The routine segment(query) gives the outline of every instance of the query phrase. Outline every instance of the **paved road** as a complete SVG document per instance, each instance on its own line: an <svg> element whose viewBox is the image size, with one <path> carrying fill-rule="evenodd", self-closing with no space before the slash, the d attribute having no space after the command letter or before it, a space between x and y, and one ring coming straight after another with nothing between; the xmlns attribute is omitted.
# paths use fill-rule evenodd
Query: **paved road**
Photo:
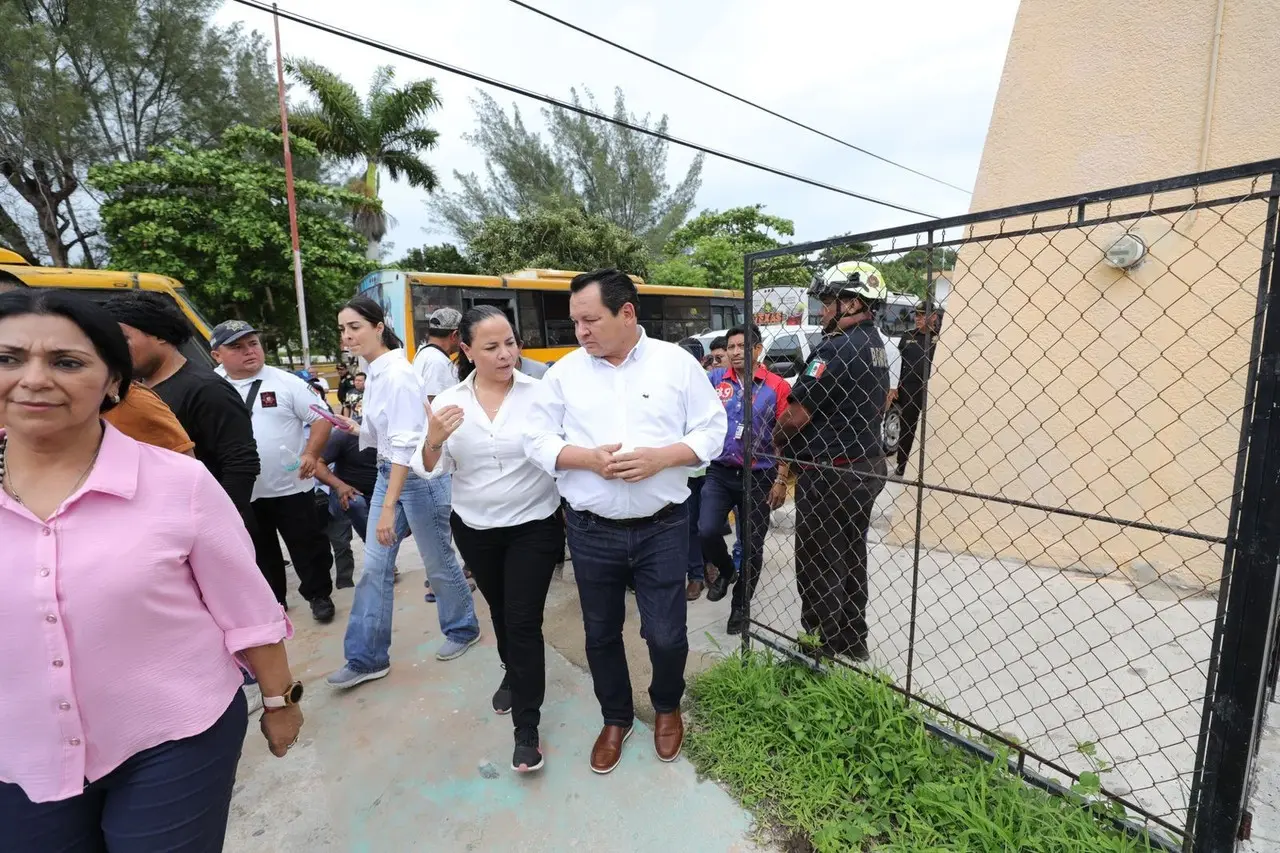
<svg viewBox="0 0 1280 853"><path fill-rule="evenodd" d="M476 597L486 638L461 659L441 664L432 655L441 640L433 606L422 602L422 567L412 546L400 557L405 574L397 588L392 673L385 679L338 694L322 678L341 663L341 639L352 592L337 593L338 619L329 627L316 626L304 606L293 607L298 633L289 647L295 673L306 685L304 737L285 760L271 758L256 728L249 731L232 809L227 853L309 853L322 850L382 853L421 850L442 853L494 850L697 853L757 851L750 816L718 786L699 781L687 760L665 765L655 757L650 729L638 726L615 773L602 778L589 771L589 751L601 721L588 676L551 648L548 652L548 688L541 732L548 765L537 776L521 777L509 770L512 739L510 719L492 714L489 699L501 676L486 607Z"/></svg>

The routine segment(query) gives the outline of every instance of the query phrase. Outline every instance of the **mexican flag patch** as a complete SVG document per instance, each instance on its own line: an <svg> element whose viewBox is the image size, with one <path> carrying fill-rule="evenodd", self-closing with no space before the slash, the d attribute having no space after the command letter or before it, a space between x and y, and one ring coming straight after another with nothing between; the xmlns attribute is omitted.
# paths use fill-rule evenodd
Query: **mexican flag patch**
<svg viewBox="0 0 1280 853"><path fill-rule="evenodd" d="M827 365L824 360L816 358L810 362L805 371L806 376L817 379L821 377L825 371Z"/></svg>

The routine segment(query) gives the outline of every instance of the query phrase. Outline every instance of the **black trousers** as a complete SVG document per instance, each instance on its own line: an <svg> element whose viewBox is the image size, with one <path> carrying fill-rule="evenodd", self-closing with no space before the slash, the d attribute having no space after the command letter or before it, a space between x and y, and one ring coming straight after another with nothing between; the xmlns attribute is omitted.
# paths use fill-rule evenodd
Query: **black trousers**
<svg viewBox="0 0 1280 853"><path fill-rule="evenodd" d="M545 647L543 635L544 610L550 584L557 562L564 554L565 534L559 510L548 518L510 527L477 530L469 527L454 513L450 519L455 542L481 593L489 604L499 655L507 671L512 697L512 720L515 728L536 728L540 722L540 709L545 695Z"/></svg>
<svg viewBox="0 0 1280 853"><path fill-rule="evenodd" d="M330 573L333 560L325 525L321 523L312 492L306 491L280 498L264 498L253 501L254 526L250 531L255 549L258 567L267 580L279 602L285 603L287 588L284 559L278 542L282 537L300 581L299 592L306 601L329 597L334 589Z"/></svg>
<svg viewBox="0 0 1280 853"><path fill-rule="evenodd" d="M867 534L875 501L883 487L887 466L884 457L871 461L860 461L841 468L802 467L797 479L795 552L797 585L801 601L801 622L805 632L818 634L824 646L835 652L849 652L853 646L866 644L868 633L866 614L869 590L867 572Z"/></svg>
<svg viewBox="0 0 1280 853"><path fill-rule="evenodd" d="M905 396L900 400L901 426L901 433L897 453L897 475L902 476L909 462L922 410L922 396Z"/></svg>
<svg viewBox="0 0 1280 853"><path fill-rule="evenodd" d="M742 610L752 598L762 570L765 541L770 521L768 497L777 474L773 468L755 470L752 474L751 496L744 498L743 469L712 463L708 469L702 489L699 519L690 519L698 527L704 559L715 565L722 576L727 577L734 573L734 564L724 537L729 512L733 509L737 518L750 517L750 547L744 551L743 569L732 590L731 611Z"/></svg>

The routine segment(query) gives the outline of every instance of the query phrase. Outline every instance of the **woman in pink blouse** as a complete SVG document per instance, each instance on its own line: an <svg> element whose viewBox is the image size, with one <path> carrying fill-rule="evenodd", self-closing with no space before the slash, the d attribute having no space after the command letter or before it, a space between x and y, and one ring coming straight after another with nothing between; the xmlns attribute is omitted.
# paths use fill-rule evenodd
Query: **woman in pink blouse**
<svg viewBox="0 0 1280 853"><path fill-rule="evenodd" d="M265 697L261 728L274 755L283 756L298 737L301 687L291 676L283 642L292 629L256 566L252 546L238 513L220 486L196 460L130 440L99 418L129 391L131 368L128 346L116 323L96 305L75 295L18 290L0 295L0 534L0 820L5 852L83 851L130 853L221 851L235 774L248 722L239 661L255 673Z"/></svg>

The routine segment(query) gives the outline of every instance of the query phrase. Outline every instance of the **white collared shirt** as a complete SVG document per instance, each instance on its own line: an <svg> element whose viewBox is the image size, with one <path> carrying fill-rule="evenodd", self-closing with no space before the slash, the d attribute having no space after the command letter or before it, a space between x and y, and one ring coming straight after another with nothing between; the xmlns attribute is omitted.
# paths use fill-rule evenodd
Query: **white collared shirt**
<svg viewBox="0 0 1280 853"><path fill-rule="evenodd" d="M432 403L434 412L450 405L460 406L464 414L463 424L447 439L433 471L426 471L422 458L422 449L427 441L424 433L412 458L413 470L419 477L428 478L452 474L452 509L467 526L473 529L489 529L513 526L547 518L557 511L560 501L554 479L529 459L524 448L524 430L536 401L538 381L516 371L514 384L492 422L475 396L474 371L467 379L436 396Z"/></svg>
<svg viewBox="0 0 1280 853"><path fill-rule="evenodd" d="M579 348L555 363L538 385L538 401L525 436L525 452L541 468L557 477L560 493L572 508L619 520L651 516L671 504L683 503L690 495L687 483L691 468L669 468L642 482L629 484L621 480L605 480L592 471L556 471L556 459L567 445L589 448L620 443L624 452L640 447L661 448L678 442L688 445L704 466L721 453L727 429L727 415L699 362L676 345L647 337L641 328L639 342L618 367Z"/></svg>
<svg viewBox="0 0 1280 853"><path fill-rule="evenodd" d="M242 399L246 399L254 383L261 380L251 411L252 426L261 466L250 500L284 497L314 490L315 479L299 479L296 467L289 467L305 449L309 425L321 418L309 408L318 398L305 381L290 372L265 364L256 374L239 379L232 379L223 372L223 379L233 386Z"/></svg>
<svg viewBox="0 0 1280 853"><path fill-rule="evenodd" d="M376 448L378 457L392 463L410 467L413 453L426 429L425 399L418 376L406 358L403 349L394 349L383 354L368 365L359 444L360 449Z"/></svg>
<svg viewBox="0 0 1280 853"><path fill-rule="evenodd" d="M421 348L415 357L413 367L417 374L426 398L433 398L458 383L457 364L437 346L429 344Z"/></svg>

